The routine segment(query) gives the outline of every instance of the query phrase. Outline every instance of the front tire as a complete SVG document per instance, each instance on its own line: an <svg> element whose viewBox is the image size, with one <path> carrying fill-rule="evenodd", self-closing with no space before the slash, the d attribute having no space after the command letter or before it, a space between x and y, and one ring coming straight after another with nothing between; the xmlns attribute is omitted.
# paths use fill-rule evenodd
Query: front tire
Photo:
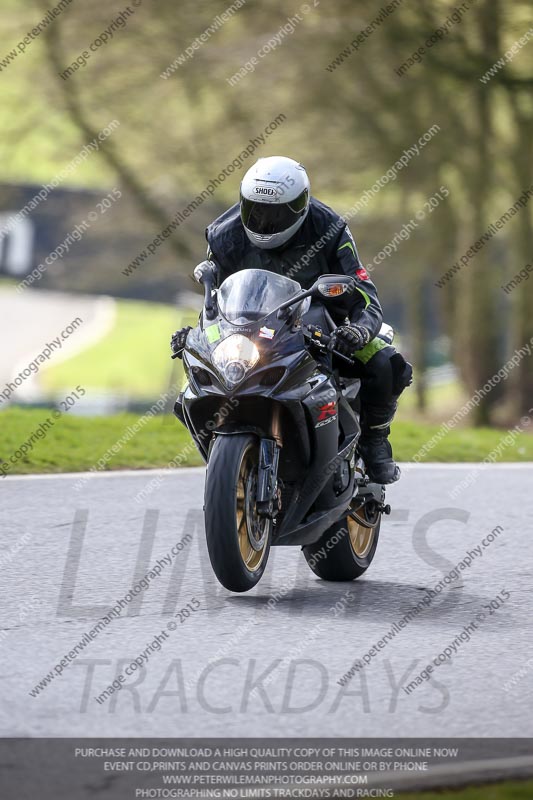
<svg viewBox="0 0 533 800"><path fill-rule="evenodd" d="M353 517L349 514L327 530L318 542L302 548L307 562L315 575L324 580L331 581L351 581L364 574L373 560L377 547L381 522L381 513L372 511L367 505L356 507L355 500L350 510Z"/></svg>
<svg viewBox="0 0 533 800"><path fill-rule="evenodd" d="M210 561L217 578L224 587L233 592L244 592L254 587L263 575L269 555L272 521L258 515L255 502L259 459L259 448L257 438L250 434L237 434L229 436L223 435L217 437L211 449L207 470L205 493L205 522L207 545Z"/></svg>

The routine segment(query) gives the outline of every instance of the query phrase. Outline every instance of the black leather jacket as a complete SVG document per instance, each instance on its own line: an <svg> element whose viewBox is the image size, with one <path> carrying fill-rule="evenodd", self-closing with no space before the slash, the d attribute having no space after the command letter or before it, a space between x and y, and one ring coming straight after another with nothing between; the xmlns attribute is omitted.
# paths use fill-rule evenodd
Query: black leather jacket
<svg viewBox="0 0 533 800"><path fill-rule="evenodd" d="M379 332L382 322L382 312L375 285L369 278L360 261L354 239L344 220L330 208L312 197L309 212L301 228L289 242L280 248L267 250L256 247L248 239L241 221L239 204L235 204L207 227L206 234L208 245L208 256L218 267L218 286L227 277L237 271L249 268L268 270L297 280L306 290L322 274L347 274L356 278L357 290L334 301L323 301L338 325L347 317L355 324L361 325L369 330L371 339Z"/></svg>

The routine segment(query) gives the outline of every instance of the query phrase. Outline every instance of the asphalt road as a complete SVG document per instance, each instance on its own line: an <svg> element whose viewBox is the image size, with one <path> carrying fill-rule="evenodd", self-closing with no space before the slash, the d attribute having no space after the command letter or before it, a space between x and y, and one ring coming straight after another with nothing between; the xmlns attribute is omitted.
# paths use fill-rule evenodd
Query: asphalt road
<svg viewBox="0 0 533 800"><path fill-rule="evenodd" d="M311 573L298 548L275 548L263 581L249 594L232 595L217 584L208 562L202 523L203 470L186 469L172 473L120 473L94 477L76 489L77 476L8 478L0 482L0 566L4 599L0 624L2 702L0 713L0 736L504 736L533 736L533 669L531 567L533 552L533 465L490 466L454 501L447 494L470 473L474 465L406 467L402 480L387 493L395 512L383 524L377 555L366 577L352 584L324 584ZM493 541L420 613L369 659L370 663L342 688L336 681L438 583L497 527ZM97 622L159 559L162 573L113 620L34 697L29 693ZM402 689L474 621L478 627L456 647L456 652L409 694ZM144 650L148 664L122 684L117 676ZM95 700L115 678L121 688L100 704ZM138 503L134 497L153 480L153 492ZM164 558L178 541L182 550L167 565ZM190 615L173 616L189 604ZM158 634L162 645L148 648Z"/></svg>

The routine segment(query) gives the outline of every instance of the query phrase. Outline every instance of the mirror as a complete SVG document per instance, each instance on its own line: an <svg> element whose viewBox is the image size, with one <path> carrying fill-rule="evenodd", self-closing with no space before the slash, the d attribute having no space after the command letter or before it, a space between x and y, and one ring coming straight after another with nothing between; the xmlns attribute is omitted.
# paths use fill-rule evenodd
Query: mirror
<svg viewBox="0 0 533 800"><path fill-rule="evenodd" d="M352 292L356 286L356 282L353 277L345 275L323 275L318 278L313 287L313 292L325 297L334 298L346 293Z"/></svg>
<svg viewBox="0 0 533 800"><path fill-rule="evenodd" d="M217 270L215 265L212 261L206 260L197 265L194 269L193 274L194 279L199 283L202 284L207 280L208 281L214 282Z"/></svg>

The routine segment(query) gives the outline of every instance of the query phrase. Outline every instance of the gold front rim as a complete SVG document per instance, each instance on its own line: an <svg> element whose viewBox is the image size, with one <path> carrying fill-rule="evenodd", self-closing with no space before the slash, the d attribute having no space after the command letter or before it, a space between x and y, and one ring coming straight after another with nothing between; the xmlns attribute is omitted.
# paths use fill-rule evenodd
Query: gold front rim
<svg viewBox="0 0 533 800"><path fill-rule="evenodd" d="M353 513L360 519L355 520L352 516L348 516L347 520L351 546L356 556L361 559L366 557L371 550L373 545L377 526L379 519L374 523L369 522L364 507L352 509Z"/></svg>
<svg viewBox="0 0 533 800"><path fill-rule="evenodd" d="M245 452L242 459L238 477L236 499L236 515L239 549L244 564L249 571L254 572L258 570L262 563L267 549L270 524L270 519L258 517L255 501L255 496L257 484L257 459L252 458L256 448L250 447Z"/></svg>

